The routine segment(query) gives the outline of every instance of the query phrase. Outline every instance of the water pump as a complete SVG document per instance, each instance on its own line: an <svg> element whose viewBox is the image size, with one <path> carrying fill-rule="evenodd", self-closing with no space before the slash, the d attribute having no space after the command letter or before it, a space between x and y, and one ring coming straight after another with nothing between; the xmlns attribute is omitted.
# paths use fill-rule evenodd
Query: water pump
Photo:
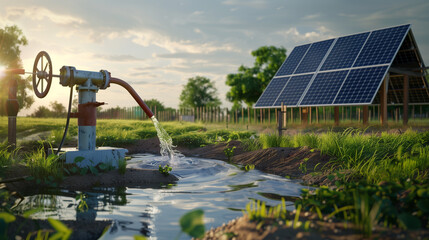
<svg viewBox="0 0 429 240"><path fill-rule="evenodd" d="M62 149L66 152L60 156L68 163L75 163L80 167L95 166L100 163L105 163L117 167L118 160L123 159L128 149L105 147L96 148L96 108L106 103L96 101L96 93L100 90L107 89L111 83L120 85L127 89L149 118L153 118L153 114L144 102L129 84L124 81L117 78L112 78L110 73L106 70L94 71L89 71L79 70L71 66L63 66L60 70L60 74L56 75L52 74L52 63L50 57L47 52L43 51L36 56L33 68L33 88L37 97L42 98L46 96L50 89L53 77L58 77L62 86L66 87L70 87L70 96L66 128L63 138L57 152L60 151L66 135L70 118L74 117L78 119L78 145L77 149L73 148ZM71 113L71 106L73 86L78 92L78 111L75 113Z"/></svg>

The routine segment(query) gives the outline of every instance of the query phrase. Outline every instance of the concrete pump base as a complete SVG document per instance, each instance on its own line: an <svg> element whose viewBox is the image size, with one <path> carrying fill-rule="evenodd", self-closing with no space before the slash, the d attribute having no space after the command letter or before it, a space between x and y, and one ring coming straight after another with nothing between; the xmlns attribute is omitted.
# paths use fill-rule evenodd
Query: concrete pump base
<svg viewBox="0 0 429 240"><path fill-rule="evenodd" d="M126 149L121 148L105 147L100 147L95 150L79 150L75 148L63 148L64 153L59 157L62 159L68 164L76 163L77 166L81 168L86 167L99 165L97 164L102 163L108 164L116 168L118 167L118 161L125 158L125 154L129 151ZM83 157L83 161L81 158L78 157Z"/></svg>

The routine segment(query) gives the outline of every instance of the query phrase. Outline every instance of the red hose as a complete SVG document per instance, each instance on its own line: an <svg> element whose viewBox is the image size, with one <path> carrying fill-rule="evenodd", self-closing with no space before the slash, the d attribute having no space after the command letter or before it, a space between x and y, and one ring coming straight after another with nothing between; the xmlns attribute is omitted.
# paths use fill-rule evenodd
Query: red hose
<svg viewBox="0 0 429 240"><path fill-rule="evenodd" d="M117 84L125 88L132 96L143 110L150 119L154 114L152 112L140 97L137 93L129 84L122 80L117 78L112 78L110 79L110 83L112 83Z"/></svg>

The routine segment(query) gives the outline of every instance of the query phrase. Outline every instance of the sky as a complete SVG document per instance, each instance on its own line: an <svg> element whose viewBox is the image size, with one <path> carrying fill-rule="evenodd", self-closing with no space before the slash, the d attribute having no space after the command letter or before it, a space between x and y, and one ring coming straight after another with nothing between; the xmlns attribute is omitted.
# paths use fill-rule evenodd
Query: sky
<svg viewBox="0 0 429 240"><path fill-rule="evenodd" d="M178 108L179 96L188 79L199 75L211 79L215 84L223 107L231 107L225 96L230 87L225 85L226 74L235 73L240 65L252 66L254 61L251 51L263 46L273 45L277 47L284 46L289 54L295 46L325 39L392 26L410 23L419 48L424 60L429 61L429 1L409 0L405 1L389 0L250 0L168 0L149 1L142 0L116 1L112 0L94 1L0 0L0 27L15 25L22 29L28 41L28 45L21 48L22 52L21 56L25 70L31 72L34 60L38 52L43 50L48 52L52 60L54 74L59 74L59 69L63 66L73 66L80 70L98 71L102 69L110 71L113 77L121 78L131 84L143 99L158 99L168 107ZM112 85L108 89L98 91L97 101L108 103L104 107L122 107L137 106L131 96L119 86ZM50 92L45 98L36 100L31 109L21 111L19 115L27 115L40 105L48 106L51 101L58 101L67 106L69 89L61 86L58 78L54 78Z"/></svg>

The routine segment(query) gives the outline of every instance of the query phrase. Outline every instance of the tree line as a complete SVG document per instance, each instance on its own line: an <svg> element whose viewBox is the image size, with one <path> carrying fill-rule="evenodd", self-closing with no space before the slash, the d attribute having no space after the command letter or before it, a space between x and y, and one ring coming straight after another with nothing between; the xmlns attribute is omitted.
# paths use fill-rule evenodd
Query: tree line
<svg viewBox="0 0 429 240"><path fill-rule="evenodd" d="M253 66L246 66L242 65L238 68L236 73L227 74L225 84L231 88L224 97L233 104L233 109L239 109L245 106L250 107L255 103L278 69L286 58L286 49L282 47L268 46L263 46L251 52L251 54L254 58L254 62ZM179 100L180 100L179 108L220 107L221 103L214 82L209 78L202 76L196 76L188 79L187 83L183 87ZM22 61L20 57L21 52L20 47L29 44L22 31L16 26L7 26L0 29L0 64L8 68L22 68ZM5 76L0 76L0 115L6 115L5 106L8 96L8 85L11 79L18 81L18 92L17 96L19 103L20 109L27 109L31 107L34 102L32 95L31 75L25 78L19 75L10 74ZM40 117L61 117L66 116L66 108L60 103L56 101L50 103L50 108L44 106L40 106L29 116ZM160 111L175 109L165 107L163 103L156 99L148 99L145 103L149 106L155 106ZM73 105L77 109L77 99L75 99Z"/></svg>

